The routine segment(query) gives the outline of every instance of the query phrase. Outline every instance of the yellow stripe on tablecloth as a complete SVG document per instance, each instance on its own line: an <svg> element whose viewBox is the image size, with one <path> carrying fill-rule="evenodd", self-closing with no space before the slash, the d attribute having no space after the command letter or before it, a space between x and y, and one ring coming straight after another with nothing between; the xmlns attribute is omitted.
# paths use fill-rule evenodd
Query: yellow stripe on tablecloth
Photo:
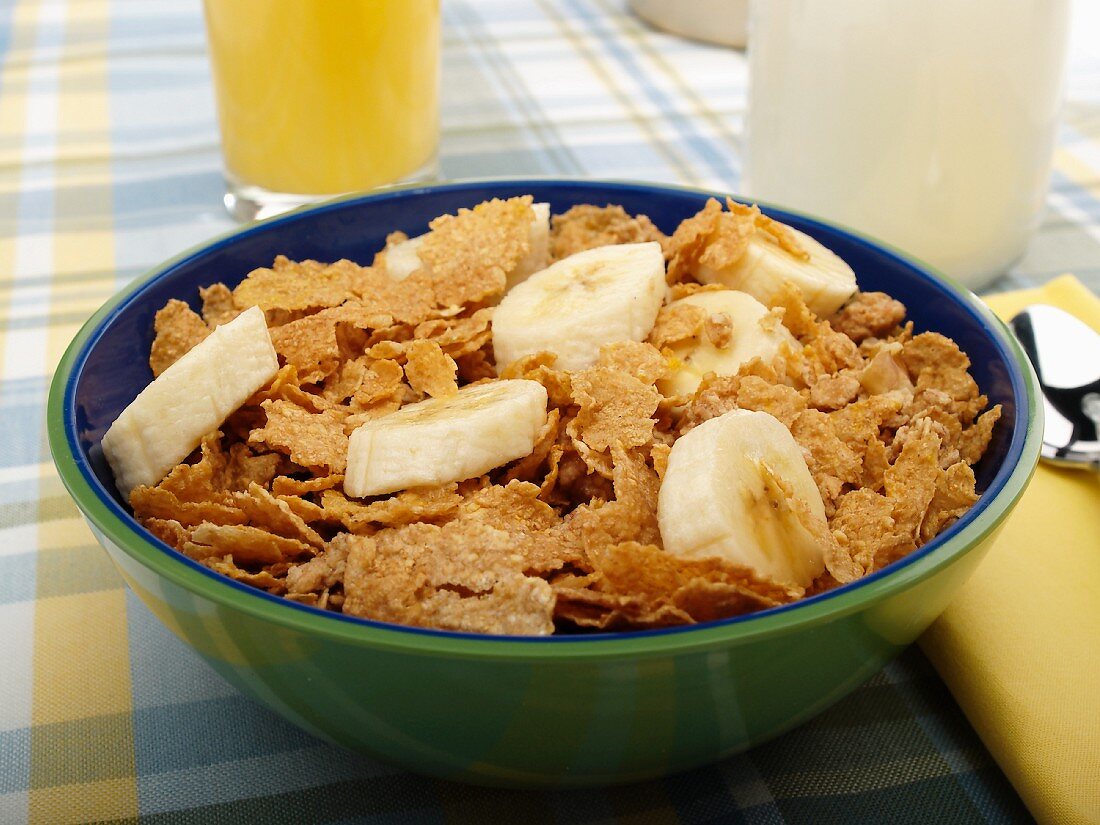
<svg viewBox="0 0 1100 825"><path fill-rule="evenodd" d="M83 43L77 45L83 57L77 65L67 60L62 74L61 121L59 155L66 155L65 135L78 135L81 141L81 155L101 153L108 158L112 149L111 142L110 115L107 93L107 51L91 56L82 49ZM110 43L109 4L104 0L70 0L66 13L66 23L83 32L83 37L90 42ZM73 50L71 44L66 51L66 57ZM92 82L80 82L85 78Z"/></svg>
<svg viewBox="0 0 1100 825"><path fill-rule="evenodd" d="M12 41L5 64L3 82L4 97L16 96L16 104L25 107L31 74L46 60L70 100L72 109L84 108L94 124L103 98L103 91L94 83L83 85L81 78L106 74L107 49L90 50L86 43L63 43L64 59L44 58L34 54L28 43ZM111 148L109 131L95 131L94 126L79 119L65 121L67 128L53 133L58 145L49 148L47 156L35 154L35 147L24 148L25 117L16 117L11 129L0 128L0 169L17 169L29 159L52 162L62 157L109 157ZM78 26L93 33L105 18L105 5L100 2L69 2L64 9L65 29ZM22 17L36 11L40 3L25 1L15 4L13 28L19 25ZM104 28L104 39L98 42L108 43L107 32Z"/></svg>
<svg viewBox="0 0 1100 825"><path fill-rule="evenodd" d="M137 804L133 778L119 778L36 790L32 792L29 810L29 822L47 825L73 825L95 821L119 823L137 822Z"/></svg>
<svg viewBox="0 0 1100 825"><path fill-rule="evenodd" d="M37 599L36 608L31 754L30 822L47 824L136 818L138 805L133 736L130 667L124 590L120 588L101 592ZM95 772L106 773L104 778L94 778ZM48 584L40 581L39 590Z"/></svg>
<svg viewBox="0 0 1100 825"><path fill-rule="evenodd" d="M120 579L117 589L38 599L36 605L34 664L34 700L31 723L35 726L54 724L90 717L131 711L131 690L124 590ZM52 584L39 582L38 589L48 588ZM32 761L35 756L32 741Z"/></svg>
<svg viewBox="0 0 1100 825"><path fill-rule="evenodd" d="M113 579L104 556L94 556L88 528L67 520L39 524L32 717L30 814L32 822L64 822L137 817L138 808L126 602L121 580ZM51 321L42 338L44 367L51 372L82 320L56 311L75 304L89 312L114 289L115 250L112 227L66 231L66 223L88 215L109 215L113 211L110 162L105 154L104 160L81 164L80 174L90 185L76 188L66 179L69 168L55 166L54 231L51 247L54 273L94 272L102 274L81 284L83 297L75 303L66 282L50 284L46 309ZM106 148L110 139L108 79L105 61L82 61L78 70L58 74L58 135L74 131L98 136ZM70 0L65 9L65 22L78 21L83 38L109 40L109 4L104 0ZM68 571L75 566L94 571L95 592L79 592ZM60 743L84 729L101 731L94 744L64 749ZM40 498L48 497L60 484L54 476L40 481ZM91 774L83 761L92 752L98 765L110 766Z"/></svg>
<svg viewBox="0 0 1100 825"><path fill-rule="evenodd" d="M58 273L98 271L102 277L80 283L81 298L74 303L89 315L114 292L115 252L113 226L65 232L63 222L54 242L54 271ZM81 74L63 74L60 80L59 117L59 135L74 131L100 136L99 144L109 151L111 130L107 65L103 59L85 62ZM66 215L109 215L113 213L112 169L109 159L85 164L91 173L99 172L99 180L89 186L73 187L63 178L56 193L55 213L63 221ZM109 5L105 0L83 1L69 4L66 20L79 24L85 38L105 42L109 40ZM52 370L84 319L61 314L50 327L46 351L46 362ZM51 310L74 307L70 285L51 286Z"/></svg>
<svg viewBox="0 0 1100 825"><path fill-rule="evenodd" d="M0 132L0 172L17 172L25 162L77 162L108 159L111 152L110 135L82 126L78 120L69 130L52 135L55 145L47 147L24 146L24 136L19 132ZM73 108L86 108L91 114L96 106L96 98L100 93L92 89L81 88L81 80L95 72L105 74L106 56L99 56L72 63L53 64L52 68L59 83L71 87L68 93ZM12 83L23 101L27 100L30 77L38 67L33 63L10 63L5 71L5 81Z"/></svg>
<svg viewBox="0 0 1100 825"><path fill-rule="evenodd" d="M105 153L101 155L84 157L67 162L64 158L52 158L51 163L54 172L60 176L60 183L68 187L77 188L102 185L103 181L103 172L111 158ZM8 170L0 170L0 195L17 195L21 193L31 193L48 192L52 195L57 187L54 181L44 181L26 180Z"/></svg>
<svg viewBox="0 0 1100 825"><path fill-rule="evenodd" d="M12 52L29 50L37 33L41 1L30 0L19 4L12 10L10 39L8 53L0 69L0 139L0 143L10 141L21 141L26 130L27 112L27 75L11 59ZM16 265L17 241L14 233L0 235L0 273L13 273ZM0 289L0 320L8 317L10 296ZM7 336L0 333L0 375L2 375ZM12 184L17 187L20 182L19 175L15 175Z"/></svg>

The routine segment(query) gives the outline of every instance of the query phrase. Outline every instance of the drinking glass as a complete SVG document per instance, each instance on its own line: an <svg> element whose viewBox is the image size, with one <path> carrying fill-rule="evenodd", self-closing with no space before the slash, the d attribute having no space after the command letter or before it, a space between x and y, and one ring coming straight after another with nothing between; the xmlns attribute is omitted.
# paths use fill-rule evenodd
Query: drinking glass
<svg viewBox="0 0 1100 825"><path fill-rule="evenodd" d="M203 0L225 168L227 209L240 220L264 217L325 196L434 176L439 132L440 0Z"/></svg>

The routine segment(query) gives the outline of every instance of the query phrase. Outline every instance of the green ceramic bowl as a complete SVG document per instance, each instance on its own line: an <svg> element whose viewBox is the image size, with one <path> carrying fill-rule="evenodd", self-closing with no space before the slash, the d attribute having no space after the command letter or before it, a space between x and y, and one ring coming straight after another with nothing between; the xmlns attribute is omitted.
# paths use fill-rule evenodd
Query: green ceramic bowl
<svg viewBox="0 0 1100 825"><path fill-rule="evenodd" d="M117 414L151 378L146 362L155 310L172 297L196 302L198 286L219 280L234 283L281 252L293 258L369 260L392 229L421 233L431 217L493 197L530 193L559 212L577 203L614 203L648 215L666 231L701 207L709 193L663 186L601 182L508 180L399 189L332 202L238 230L161 265L110 300L78 333L57 369L47 412L51 450L62 480L126 581L152 611L231 683L316 736L420 773L501 786L595 786L651 778L708 763L763 742L813 717L880 669L934 620L983 558L1035 469L1041 430L1037 385L1028 363L1008 331L973 295L910 259L845 230L777 208L769 212L824 242L852 264L863 289L886 289L907 304L918 329L935 329L952 337L971 355L981 390L1006 409L988 453L976 469L983 498L965 517L933 542L888 569L826 594L759 614L682 629L541 639L493 637L406 628L331 614L269 596L215 575L162 544L137 525L115 493L98 442Z"/></svg>

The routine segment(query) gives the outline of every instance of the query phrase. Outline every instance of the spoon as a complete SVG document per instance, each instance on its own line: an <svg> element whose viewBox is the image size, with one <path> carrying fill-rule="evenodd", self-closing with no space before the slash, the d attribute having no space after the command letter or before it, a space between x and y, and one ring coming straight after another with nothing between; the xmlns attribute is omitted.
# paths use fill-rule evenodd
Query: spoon
<svg viewBox="0 0 1100 825"><path fill-rule="evenodd" d="M1041 452L1041 457L1060 466L1100 470L1100 335L1074 316L1053 306L1037 304L1025 308L1011 320L1010 325L1033 364L1042 388L1046 421Z"/></svg>

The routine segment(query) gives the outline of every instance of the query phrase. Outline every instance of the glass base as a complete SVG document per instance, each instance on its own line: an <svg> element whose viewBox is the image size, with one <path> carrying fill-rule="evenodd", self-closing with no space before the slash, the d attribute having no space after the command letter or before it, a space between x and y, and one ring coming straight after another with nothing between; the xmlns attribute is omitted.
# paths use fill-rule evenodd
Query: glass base
<svg viewBox="0 0 1100 825"><path fill-rule="evenodd" d="M223 204L230 215L237 220L245 222L273 217L304 205L330 199L347 193L309 194L275 192L262 187L245 183L227 171L225 178L226 182L226 192L223 198ZM433 156L429 162L408 175L387 185L430 181L438 178L438 165L437 158Z"/></svg>

